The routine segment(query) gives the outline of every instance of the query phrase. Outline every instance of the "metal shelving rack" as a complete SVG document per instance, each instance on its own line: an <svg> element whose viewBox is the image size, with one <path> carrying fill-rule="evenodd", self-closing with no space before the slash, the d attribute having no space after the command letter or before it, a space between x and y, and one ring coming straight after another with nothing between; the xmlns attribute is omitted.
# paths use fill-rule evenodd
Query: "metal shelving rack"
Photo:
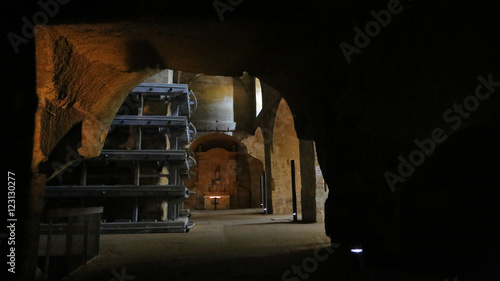
<svg viewBox="0 0 500 281"><path fill-rule="evenodd" d="M83 161L80 185L47 186L46 193L47 198L109 197L122 198L135 198L135 205L130 221L110 222L103 222L101 230L105 232L186 232L195 225L189 221L189 210L182 210L183 201L190 196L188 190L182 183L184 178L189 177L190 167L195 164L195 160L189 153L186 147L196 137L196 129L189 121L190 116L196 110L197 104L196 98L185 84L153 84L143 83L134 89L128 97L137 108L137 115L116 115L112 123L110 132L119 127L135 126L138 130L138 140L135 150L113 149L102 149L100 156ZM134 164L134 183L130 185L88 185L87 180L92 177L87 170L87 163L105 165L115 161L124 161ZM168 203L167 212L167 221L138 221L138 198L157 197L165 199ZM165 149L143 149L143 130L155 131L163 133L167 136L170 146ZM151 115L144 115L144 109L146 101L166 103L170 108L171 114L167 116ZM141 178L151 178L154 177L166 177L169 181L168 185L141 185ZM152 166L160 170L164 167L168 167L168 174L141 174L141 166Z"/></svg>

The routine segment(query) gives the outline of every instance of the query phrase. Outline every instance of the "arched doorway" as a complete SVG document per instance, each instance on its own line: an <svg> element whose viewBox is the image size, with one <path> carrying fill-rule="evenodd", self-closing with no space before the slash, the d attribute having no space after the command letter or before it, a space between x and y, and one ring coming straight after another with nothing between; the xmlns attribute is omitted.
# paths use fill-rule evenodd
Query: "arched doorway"
<svg viewBox="0 0 500 281"><path fill-rule="evenodd" d="M198 138L190 145L190 149L194 152L197 165L192 168L194 176L185 182L189 190L193 195L185 203L187 208L200 209L222 209L255 208L261 207L261 182L260 177L263 171L263 162L249 154L245 146L234 137L221 133L209 133Z"/></svg>

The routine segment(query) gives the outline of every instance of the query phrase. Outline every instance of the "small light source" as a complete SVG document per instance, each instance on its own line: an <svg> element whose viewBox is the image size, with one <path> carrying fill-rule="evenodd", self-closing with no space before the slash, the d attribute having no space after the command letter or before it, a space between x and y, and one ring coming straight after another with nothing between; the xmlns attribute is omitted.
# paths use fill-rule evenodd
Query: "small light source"
<svg viewBox="0 0 500 281"><path fill-rule="evenodd" d="M355 248L351 249L351 252L354 253L362 253L363 251L363 249L358 248Z"/></svg>
<svg viewBox="0 0 500 281"><path fill-rule="evenodd" d="M294 216L298 215L296 214L298 213L293 213Z"/></svg>

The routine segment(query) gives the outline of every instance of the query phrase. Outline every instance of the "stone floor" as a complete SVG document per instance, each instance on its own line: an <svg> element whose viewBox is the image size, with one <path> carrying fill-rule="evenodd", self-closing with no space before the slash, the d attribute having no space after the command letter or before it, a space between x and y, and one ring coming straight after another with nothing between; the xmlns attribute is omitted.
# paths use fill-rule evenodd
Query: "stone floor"
<svg viewBox="0 0 500 281"><path fill-rule="evenodd" d="M260 209L243 209L240 210L193 211L191 219L197 224L190 232L178 234L174 233L164 234L107 234L101 236L100 255L92 260L85 266L71 276L66 280L121 280L112 274L117 271L119 277L129 276L127 280L269 280L280 280L283 272L297 262L297 258L302 252L313 250L317 247L327 247L329 241L324 234L324 227L322 223L309 224L291 223L291 215L263 215Z"/></svg>
<svg viewBox="0 0 500 281"><path fill-rule="evenodd" d="M191 219L197 224L190 232L179 234L109 234L101 235L100 254L65 280L69 281L90 280L94 281L155 280L161 281L176 280L194 281L259 280L289 280L293 281L308 280L403 280L408 281L417 280L444 281L446 277L412 276L389 271L361 272L355 267L341 266L336 262L335 249L329 248L329 240L324 233L324 223L305 224L291 221L291 215L263 215L259 209L244 209L239 210L193 211Z"/></svg>

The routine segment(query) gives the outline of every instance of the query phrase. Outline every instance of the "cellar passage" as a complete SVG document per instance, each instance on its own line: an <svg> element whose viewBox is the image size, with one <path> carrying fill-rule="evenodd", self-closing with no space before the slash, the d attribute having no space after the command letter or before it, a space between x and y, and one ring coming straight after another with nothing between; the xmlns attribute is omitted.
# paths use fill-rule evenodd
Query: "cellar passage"
<svg viewBox="0 0 500 281"><path fill-rule="evenodd" d="M188 216L182 208L199 211L207 205L232 195L225 204L231 211L266 203L268 214L293 213L290 172L293 159L295 164L298 211L304 221L325 221L325 236L344 247L340 250L349 261L352 248L362 248L366 267L376 271L391 268L399 271L432 274L435 280L467 279L482 275L493 280L498 274L499 235L494 222L498 220L499 178L495 175L498 168L499 109L498 88L500 59L496 48L499 34L485 32L495 25L498 3L475 5L453 1L434 3L408 3L361 1L326 2L322 1L303 2L228 1L229 8L220 16L220 9L205 3L161 1L111 1L104 3L60 3L57 16L50 17L50 24L36 26L36 36L19 45L19 55L7 59L13 77L7 92L21 126L10 126L11 138L8 156L19 161L19 186L20 226L19 272L35 273L37 241L46 192L62 172L81 160L99 157L105 148L133 151L135 131L124 132L123 140L104 148L119 109L133 90L153 75L170 70L166 84L187 84L198 99L199 106L191 121L198 135L187 148L191 148L190 179L183 182L192 192L184 203L165 205L163 201L145 204L154 215L142 218L138 209L138 220L162 220L170 207L179 218ZM32 11L16 15L17 19L7 23L12 31L22 35L24 21L42 9L36 2ZM133 219L136 202L131 195L131 210L107 220ZM400 13L391 13L391 22L378 23L394 5L402 9ZM348 61L339 46L343 42L355 48ZM265 196L254 196L258 193L261 173L265 172ZM206 169L201 180L193 175L196 169ZM160 175L171 174L156 167L148 167ZM213 155L218 160L203 162L206 155ZM168 110L153 114L168 115Z"/></svg>

